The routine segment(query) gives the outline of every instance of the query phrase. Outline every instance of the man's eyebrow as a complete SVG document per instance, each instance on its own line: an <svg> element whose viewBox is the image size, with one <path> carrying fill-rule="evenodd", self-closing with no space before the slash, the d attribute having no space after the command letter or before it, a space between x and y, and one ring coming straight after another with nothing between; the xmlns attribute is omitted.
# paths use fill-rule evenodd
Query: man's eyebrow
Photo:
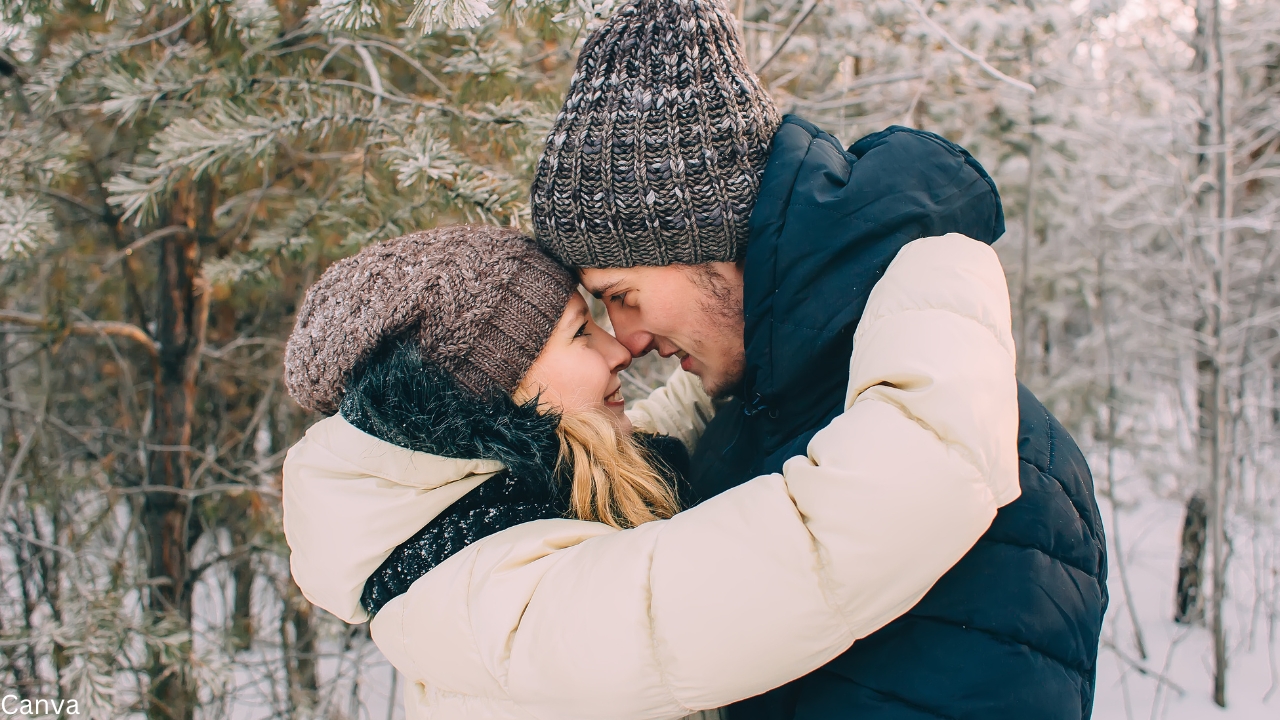
<svg viewBox="0 0 1280 720"><path fill-rule="evenodd" d="M591 295L597 299L603 299L604 296L612 294L618 287L624 283L624 279L619 278L603 285L597 288L588 288Z"/></svg>

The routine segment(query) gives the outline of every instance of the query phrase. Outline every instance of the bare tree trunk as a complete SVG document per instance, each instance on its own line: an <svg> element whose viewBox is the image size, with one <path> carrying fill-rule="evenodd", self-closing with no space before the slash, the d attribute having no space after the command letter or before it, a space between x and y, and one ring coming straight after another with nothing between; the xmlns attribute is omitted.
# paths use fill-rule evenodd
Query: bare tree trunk
<svg viewBox="0 0 1280 720"><path fill-rule="evenodd" d="M1194 624L1204 621L1204 608L1202 592L1203 580L1203 564L1207 535L1208 515L1204 495L1197 492L1187 501L1181 540L1174 621L1181 624Z"/></svg>
<svg viewBox="0 0 1280 720"><path fill-rule="evenodd" d="M194 233L161 239L155 335L159 351L154 370L153 421L147 480L149 485L184 490L190 489L191 460L189 450L195 406L197 377L208 314L209 296L199 276L200 250ZM189 552L194 542L189 499L179 492L153 491L145 495L143 521L149 542L149 576L159 581L150 592L150 608L153 613L175 617L189 627L192 611ZM171 664L154 657L149 668L151 703L147 713L152 720L190 720L194 715L196 689L186 660ZM184 655L191 650L188 642Z"/></svg>
<svg viewBox="0 0 1280 720"><path fill-rule="evenodd" d="M1031 257L1035 236L1035 186L1039 168L1039 144L1033 124L1029 141L1027 186L1026 191L1026 205L1024 218L1019 297L1019 335L1016 349L1018 366L1024 373L1027 369L1026 360L1030 342L1029 329L1029 312Z"/></svg>
<svg viewBox="0 0 1280 720"><path fill-rule="evenodd" d="M25 646L0 644L0 652L4 655L5 664L13 678L13 687L27 695L33 690L34 662L30 644ZM5 431L0 437L0 457L3 461L4 472L6 476L22 442L17 431L14 409L4 405ZM9 377L10 362L9 357L10 334L5 332L0 338L0 397L9 400L12 386ZM15 546L13 550L16 566L17 579L25 611L26 580L20 546ZM0 506L0 523L7 523L9 500ZM24 668L23 661L30 658L28 665L29 670ZM7 630L0 621L0 634ZM18 627L18 631L29 629L29 622L26 627Z"/></svg>
<svg viewBox="0 0 1280 720"><path fill-rule="evenodd" d="M1212 566L1210 600L1210 628L1214 642L1214 702L1221 707L1226 707L1225 690L1227 666L1225 634L1223 623L1223 605L1225 601L1226 542L1225 525L1227 454L1224 441L1226 432L1225 389L1220 366L1215 368L1214 378L1215 396L1218 400L1214 415L1215 425L1211 458L1209 531Z"/></svg>
<svg viewBox="0 0 1280 720"><path fill-rule="evenodd" d="M33 616L37 608L37 601L32 592L32 579L29 574L33 566L29 551L30 545L24 542L20 542L15 545L14 550L22 610L22 629L31 635L36 627ZM44 690L40 677L40 668L34 642L27 642L24 646L26 667L24 689L28 693L33 695ZM20 523L15 520L14 526L22 533Z"/></svg>
<svg viewBox="0 0 1280 720"><path fill-rule="evenodd" d="M1023 222L1023 243L1020 274L1018 334L1016 348L1018 368L1025 374L1028 370L1026 359L1030 341L1029 330L1029 309L1031 258L1035 235L1036 183L1039 172L1039 140L1036 130L1036 120L1034 106L1034 96L1028 100L1029 125L1027 158L1028 164L1026 187L1026 201ZM1029 32L1024 38L1029 72L1034 72L1034 47Z"/></svg>
<svg viewBox="0 0 1280 720"><path fill-rule="evenodd" d="M1175 591L1176 603L1174 620L1180 623L1192 624L1204 621L1204 564L1209 518L1209 498L1211 491L1205 470L1212 464L1212 439L1214 434L1213 355L1201 346L1197 351L1196 362L1197 428L1197 470L1193 491L1186 504L1179 562L1179 571ZM1194 37L1195 55L1190 70L1198 75L1204 75L1210 65L1208 0L1197 2L1195 9L1196 25ZM1208 171L1211 159L1206 150L1211 142L1212 127L1206 101L1197 124L1196 172L1202 174ZM1205 307L1204 313L1197 322L1196 331L1201 336L1212 334L1213 310ZM1199 190L1195 197L1199 219L1211 213L1206 190Z"/></svg>
<svg viewBox="0 0 1280 720"><path fill-rule="evenodd" d="M290 577L286 581L282 634L286 640L285 665L288 676L288 687L290 706L297 715L306 716L316 706L318 699L317 655L313 607ZM292 635L292 642L286 642Z"/></svg>
<svg viewBox="0 0 1280 720"><path fill-rule="evenodd" d="M1218 153L1217 171L1216 254L1216 314L1214 326L1214 367L1213 378L1214 400L1214 431L1212 444L1210 542L1213 560L1211 619L1211 628L1214 640L1214 702L1221 707L1226 707L1225 691L1227 666L1225 630L1223 626L1223 606L1226 594L1226 565L1227 559L1226 510L1229 456L1228 413L1224 372L1228 363L1225 342L1225 331L1229 318L1231 243L1227 222L1232 213L1231 198L1231 153L1228 143L1225 74L1226 57L1223 48L1220 0L1213 0L1211 28L1215 60L1216 122Z"/></svg>
<svg viewBox="0 0 1280 720"><path fill-rule="evenodd" d="M1114 341L1111 330L1110 313L1107 292L1107 277L1106 254L1105 250L1099 254L1097 262L1097 304L1100 324L1103 330L1108 383L1107 392L1107 452L1105 493L1111 509L1111 521L1110 532L1115 548L1115 567L1125 595L1125 602L1132 626L1135 645L1139 657L1144 661L1148 658L1144 637L1130 583L1121 532L1120 511L1115 491L1115 458L1118 442L1119 399Z"/></svg>
<svg viewBox="0 0 1280 720"><path fill-rule="evenodd" d="M232 577L234 585L229 643L233 652L247 650L251 646L254 632L252 609L252 588L255 576L251 557L247 554L232 564ZM248 535L241 526L241 522L235 522L231 532L233 547L244 548L249 542Z"/></svg>

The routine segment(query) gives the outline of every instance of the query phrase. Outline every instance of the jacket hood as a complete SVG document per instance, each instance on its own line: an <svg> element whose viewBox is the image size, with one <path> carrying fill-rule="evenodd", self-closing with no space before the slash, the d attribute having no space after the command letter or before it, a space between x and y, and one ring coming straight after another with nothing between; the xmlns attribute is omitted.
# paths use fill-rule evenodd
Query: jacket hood
<svg viewBox="0 0 1280 720"><path fill-rule="evenodd" d="M536 399L519 405L507 394L496 390L481 396L466 389L439 366L422 358L419 347L412 339L402 339L377 352L350 380L339 412L354 426L398 447L453 458L480 458L500 461L519 476L551 481L559 449L555 432L560 418L552 413L539 413Z"/></svg>
<svg viewBox="0 0 1280 720"><path fill-rule="evenodd" d="M896 126L863 138L845 151L836 139L805 120L788 115L776 134L751 221L750 239L744 265L745 342L747 366L744 378L744 413L765 416L764 451L775 451L782 440L804 434L805 441L837 404L844 388L854 334L873 287L903 246L920 238L958 233L990 245L1004 232L1004 216L994 181L966 150L932 133Z"/></svg>
<svg viewBox="0 0 1280 720"><path fill-rule="evenodd" d="M558 443L555 434L558 417L538 414L535 402L520 406L503 393L481 398L461 387L439 368L423 361L412 343L397 343L372 358L349 383L340 414L317 422L287 454L284 466L284 525L293 576L307 599L347 622L360 623L369 617L359 602L366 582L393 551L461 497L498 472L508 468L522 472L521 478L552 483Z"/></svg>

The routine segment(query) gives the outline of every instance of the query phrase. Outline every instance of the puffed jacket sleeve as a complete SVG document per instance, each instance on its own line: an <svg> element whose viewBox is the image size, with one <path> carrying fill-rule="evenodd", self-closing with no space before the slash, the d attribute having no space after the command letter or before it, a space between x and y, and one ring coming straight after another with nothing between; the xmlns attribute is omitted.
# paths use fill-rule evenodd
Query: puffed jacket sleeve
<svg viewBox="0 0 1280 720"><path fill-rule="evenodd" d="M755 695L811 672L913 606L987 529L998 507L1018 497L1016 384L1007 287L999 261L990 247L955 234L916 241L903 249L874 290L856 335L845 411L811 440L807 455L791 458L780 473L756 478L674 517L623 531L575 520L546 520L520 525L479 541L435 568L376 615L371 631L384 654L415 683L421 698L491 697L545 720L674 718Z"/></svg>
<svg viewBox="0 0 1280 720"><path fill-rule="evenodd" d="M648 397L638 401L626 412L636 431L666 435L679 439L691 453L706 427L715 414L716 408L697 376L677 368L669 377L664 385L651 393Z"/></svg>

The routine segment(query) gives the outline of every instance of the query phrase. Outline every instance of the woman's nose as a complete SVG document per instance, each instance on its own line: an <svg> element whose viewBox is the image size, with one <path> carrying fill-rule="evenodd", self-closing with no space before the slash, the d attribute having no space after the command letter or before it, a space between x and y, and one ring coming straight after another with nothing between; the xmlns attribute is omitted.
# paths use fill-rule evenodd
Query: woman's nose
<svg viewBox="0 0 1280 720"><path fill-rule="evenodd" d="M607 363L611 372L615 373L628 368L632 360L632 355L628 348L611 335L602 333L604 337L601 352Z"/></svg>

